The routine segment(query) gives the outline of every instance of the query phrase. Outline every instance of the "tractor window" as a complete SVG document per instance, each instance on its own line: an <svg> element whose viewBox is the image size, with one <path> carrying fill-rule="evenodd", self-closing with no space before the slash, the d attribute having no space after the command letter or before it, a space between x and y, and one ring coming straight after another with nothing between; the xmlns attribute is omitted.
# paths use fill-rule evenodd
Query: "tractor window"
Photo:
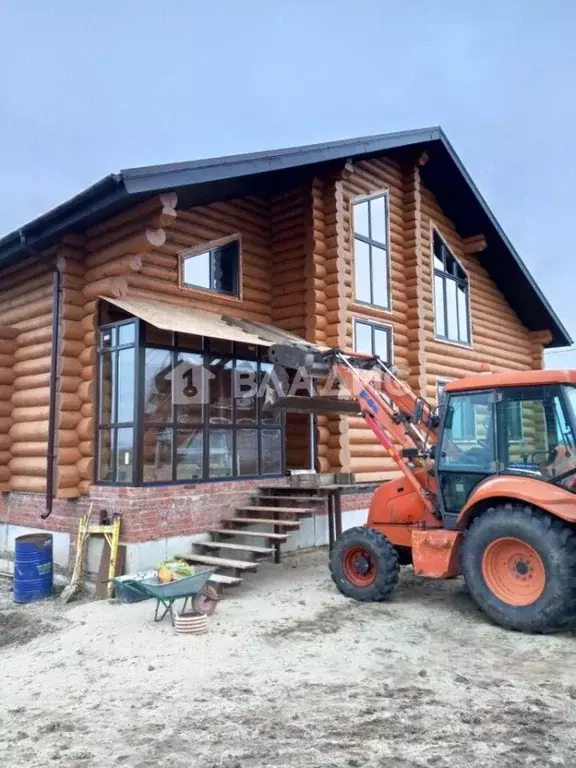
<svg viewBox="0 0 576 768"><path fill-rule="evenodd" d="M451 394L446 405L445 423L440 454L439 467L491 472L494 466L494 438L492 396L491 392Z"/></svg>
<svg viewBox="0 0 576 768"><path fill-rule="evenodd" d="M545 479L552 479L576 466L576 446L572 426L558 386L516 388L504 391L500 409L500 447L501 457L507 469L528 474Z"/></svg>

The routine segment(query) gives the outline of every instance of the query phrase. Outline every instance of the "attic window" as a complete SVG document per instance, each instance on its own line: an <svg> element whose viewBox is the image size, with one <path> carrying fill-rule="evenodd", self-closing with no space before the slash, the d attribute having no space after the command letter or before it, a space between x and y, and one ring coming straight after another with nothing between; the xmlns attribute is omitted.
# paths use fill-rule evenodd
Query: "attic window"
<svg viewBox="0 0 576 768"><path fill-rule="evenodd" d="M240 253L239 238L236 238L210 243L200 249L185 252L181 257L181 285L185 287L202 289L236 297L239 295L239 273Z"/></svg>
<svg viewBox="0 0 576 768"><path fill-rule="evenodd" d="M436 337L440 339L470 345L469 291L468 278L465 272L445 244L438 232L434 231L433 241L435 325Z"/></svg>

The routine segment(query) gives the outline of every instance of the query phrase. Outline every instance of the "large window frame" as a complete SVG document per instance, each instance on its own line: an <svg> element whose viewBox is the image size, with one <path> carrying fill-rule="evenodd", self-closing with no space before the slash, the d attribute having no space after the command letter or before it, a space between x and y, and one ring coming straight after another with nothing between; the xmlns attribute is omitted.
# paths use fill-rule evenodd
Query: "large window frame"
<svg viewBox="0 0 576 768"><path fill-rule="evenodd" d="M248 346L204 337L190 337L180 334L170 334L170 341L154 341L146 338L150 329L158 335L163 334L137 318L131 318L99 326L98 373L95 482L99 485L137 487L142 486L189 485L250 479L283 477L286 465L285 426L285 415L279 415L276 422L267 422L262 416L266 409L261 398L256 397L255 423L239 424L236 418L238 404L236 398L232 396L232 424L210 424L208 414L209 403L201 403L202 421L194 424L178 422L175 401L171 405L171 417L169 421L156 421L145 418L146 350L163 350L170 354L172 370L179 354L200 356L204 367L208 367L211 359L230 361L235 369L237 362L248 361L255 363L259 386L264 375L264 366L269 370L264 348L256 347L252 357ZM133 421L128 423L101 423L101 408L103 380L101 372L103 349L100 342L103 334L131 323L135 325L134 349L135 353L134 378L135 405ZM133 429L132 458L132 478L119 483L116 470L112 479L101 478L101 436L107 430L115 430L129 427ZM149 429L165 429L171 432L171 459L169 480L144 481L144 432ZM177 431L202 429L202 477L190 479L177 479ZM223 430L229 430L232 437L232 473L210 478L210 435ZM238 434L243 430L257 430L257 474L239 473ZM265 473L263 440L267 438L280 443L279 470ZM116 442L111 445L110 464L117 467ZM116 410L115 393L112 393L112 409ZM266 431L274 432L274 435L265 435Z"/></svg>
<svg viewBox="0 0 576 768"><path fill-rule="evenodd" d="M435 338L443 342L472 348L471 308L470 303L469 276L458 260L454 255L437 229L432 227L433 294L434 302L434 320ZM455 314L456 326L456 333L452 335L450 327L452 317L450 311L450 305ZM463 293L463 302L458 299Z"/></svg>
<svg viewBox="0 0 576 768"><path fill-rule="evenodd" d="M388 191L384 190L370 195L354 198L351 202L351 215L354 261L354 303L373 306L386 311L391 311L390 260L389 201ZM375 251L384 253L385 262L383 275L385 280L385 296L376 296L374 270L375 259L374 255ZM368 271L369 297L358 297L359 285L358 272L367 266ZM384 220L380 224L379 230L384 236L379 238L375 232L376 228L373 222L373 217L381 200L383 202L384 212ZM367 248L367 265L361 263L359 243ZM362 206L366 206L366 216L360 217L359 213ZM367 229L361 227L360 220L365 224Z"/></svg>

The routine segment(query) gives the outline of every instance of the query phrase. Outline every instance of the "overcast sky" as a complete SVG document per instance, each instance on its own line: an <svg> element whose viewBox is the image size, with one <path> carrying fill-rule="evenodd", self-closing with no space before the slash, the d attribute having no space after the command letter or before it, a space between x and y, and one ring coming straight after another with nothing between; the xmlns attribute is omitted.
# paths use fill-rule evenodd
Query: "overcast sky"
<svg viewBox="0 0 576 768"><path fill-rule="evenodd" d="M302 144L441 124L500 221L572 336L576 338L576 244L571 225L576 218L576 43L576 2L572 0L235 0L169 0L101 0L91 3L67 0L0 0L0 150L1 156L0 233L6 233L57 204L109 173L127 167ZM552 355L550 363L576 366L576 353Z"/></svg>

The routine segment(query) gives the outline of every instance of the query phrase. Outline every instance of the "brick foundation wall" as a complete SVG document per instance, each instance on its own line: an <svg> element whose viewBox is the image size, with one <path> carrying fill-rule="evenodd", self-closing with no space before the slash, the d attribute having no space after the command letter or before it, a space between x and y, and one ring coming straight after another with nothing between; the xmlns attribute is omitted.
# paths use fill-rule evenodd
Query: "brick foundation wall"
<svg viewBox="0 0 576 768"><path fill-rule="evenodd" d="M78 519L87 512L92 502L95 522L101 509L120 514L122 519L121 542L133 544L201 533L219 527L222 518L233 515L236 507L245 505L261 485L285 484L285 479L271 480L256 479L252 480L184 485L130 488L120 487L92 486L90 496L72 500L55 499L52 514L47 520L40 519L44 508L44 496L40 494L6 493L0 495L0 523L71 534L71 553L74 549ZM345 489L342 496L342 512L368 508L375 486L351 486Z"/></svg>
<svg viewBox="0 0 576 768"><path fill-rule="evenodd" d="M92 486L90 496L72 500L55 499L51 516L45 520L40 519L45 507L42 494L6 493L0 495L0 522L8 524L68 533L76 533L78 519L87 512L93 501L95 518L100 509L105 509L110 513L120 513L122 520L121 540L126 543L134 543L204 532L212 528L219 527L221 518L233 515L234 509L247 503L260 485L284 484L284 479L272 480L256 479L256 480L201 484L130 488L120 487Z"/></svg>

